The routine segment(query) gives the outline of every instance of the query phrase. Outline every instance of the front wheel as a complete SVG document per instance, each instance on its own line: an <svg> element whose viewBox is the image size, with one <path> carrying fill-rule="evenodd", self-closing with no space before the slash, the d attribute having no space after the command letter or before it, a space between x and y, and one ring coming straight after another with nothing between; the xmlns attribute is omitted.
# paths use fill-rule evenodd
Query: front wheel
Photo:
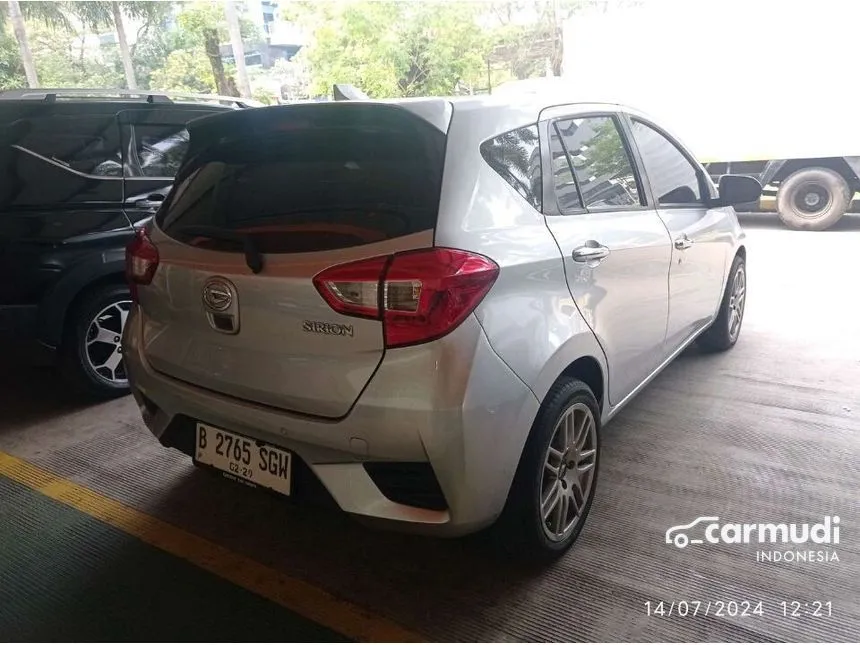
<svg viewBox="0 0 860 645"><path fill-rule="evenodd" d="M726 351L735 345L739 337L745 310L747 283L744 258L737 256L733 262L718 314L714 322L698 339L699 346L706 351Z"/></svg>
<svg viewBox="0 0 860 645"><path fill-rule="evenodd" d="M132 304L128 289L120 285L106 285L93 289L71 313L64 346L63 365L64 377L71 387L84 394L100 398L111 398L129 394L129 384L122 355L121 339L126 319Z"/></svg>
<svg viewBox="0 0 860 645"><path fill-rule="evenodd" d="M506 550L529 559L545 560L558 557L570 548L580 534L590 510L596 489L600 450L600 418L597 400L588 386L577 379L568 379L555 384L542 406L525 447L512 486L507 504L497 526L497 531Z"/></svg>

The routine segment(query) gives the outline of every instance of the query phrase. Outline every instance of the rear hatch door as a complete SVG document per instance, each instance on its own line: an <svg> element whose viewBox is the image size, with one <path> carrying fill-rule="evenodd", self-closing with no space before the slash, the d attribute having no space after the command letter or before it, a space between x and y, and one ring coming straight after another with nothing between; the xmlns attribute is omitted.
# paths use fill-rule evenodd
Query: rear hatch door
<svg viewBox="0 0 860 645"><path fill-rule="evenodd" d="M299 413L332 418L346 415L377 368L384 354L383 327L379 320L343 316L331 309L311 281L317 273L336 264L432 245L444 160L445 134L425 116L434 113L437 124L450 107L445 101L416 103L417 110L381 103L338 103L254 109L203 119L190 126L191 148L172 190L149 232L160 259L153 281L138 292L144 327L144 353L153 368L167 375L230 396Z"/></svg>

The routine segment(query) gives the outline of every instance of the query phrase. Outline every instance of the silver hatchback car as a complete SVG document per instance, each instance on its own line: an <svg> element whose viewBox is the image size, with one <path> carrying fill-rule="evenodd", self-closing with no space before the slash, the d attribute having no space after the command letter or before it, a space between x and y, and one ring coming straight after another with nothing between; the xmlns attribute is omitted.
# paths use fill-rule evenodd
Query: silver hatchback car
<svg viewBox="0 0 860 645"><path fill-rule="evenodd" d="M516 96L317 103L254 109L203 118L190 124L190 148L162 209L127 248L127 270L135 303L123 332L123 350L132 390L147 425L161 442L236 480L297 497L309 482L321 483L342 510L364 520L440 536L461 536L493 525L520 551L553 557L565 551L579 535L595 494L603 425L693 340L710 350L727 350L739 339L746 288L744 237L732 205L757 201L762 187L752 178L725 175L717 189L691 154L660 126L633 109L535 93Z"/></svg>

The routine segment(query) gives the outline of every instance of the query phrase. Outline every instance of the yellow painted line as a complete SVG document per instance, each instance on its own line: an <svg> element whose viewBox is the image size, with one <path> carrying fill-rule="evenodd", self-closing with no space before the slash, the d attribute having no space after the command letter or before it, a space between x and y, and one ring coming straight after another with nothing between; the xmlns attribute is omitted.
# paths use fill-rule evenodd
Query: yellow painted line
<svg viewBox="0 0 860 645"><path fill-rule="evenodd" d="M109 525L146 543L189 562L237 585L277 603L303 617L333 630L350 639L362 642L425 642L425 638L296 578L291 577L217 544L55 475L9 454L0 451L0 474L48 497Z"/></svg>

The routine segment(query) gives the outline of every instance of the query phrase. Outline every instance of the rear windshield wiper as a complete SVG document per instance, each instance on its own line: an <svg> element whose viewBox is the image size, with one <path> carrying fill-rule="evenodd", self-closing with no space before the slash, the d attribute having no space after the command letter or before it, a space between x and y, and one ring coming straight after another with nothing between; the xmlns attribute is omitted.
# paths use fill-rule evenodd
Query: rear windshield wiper
<svg viewBox="0 0 860 645"><path fill-rule="evenodd" d="M242 243L246 264L255 275L263 271L264 263L263 256L249 234L244 234L215 226L197 225L189 225L176 228L176 233L207 238L224 241Z"/></svg>

